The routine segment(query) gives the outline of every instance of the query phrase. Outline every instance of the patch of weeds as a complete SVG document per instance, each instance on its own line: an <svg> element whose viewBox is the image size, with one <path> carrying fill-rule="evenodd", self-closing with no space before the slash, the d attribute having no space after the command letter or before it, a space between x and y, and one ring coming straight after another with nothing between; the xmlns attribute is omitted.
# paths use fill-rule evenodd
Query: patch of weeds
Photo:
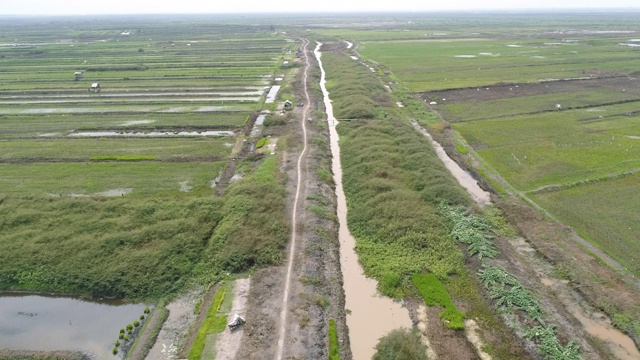
<svg viewBox="0 0 640 360"><path fill-rule="evenodd" d="M305 285L320 286L324 283L322 279L318 277L312 276L303 276L300 278L300 282Z"/></svg>
<svg viewBox="0 0 640 360"><path fill-rule="evenodd" d="M480 260L484 258L496 258L500 255L497 247L492 241L492 237L486 233L493 229L481 218L466 211L465 207L451 207L443 203L439 208L445 213L447 217L453 221L453 228L450 233L455 239L468 246L468 251L471 256L477 255Z"/></svg>
<svg viewBox="0 0 640 360"><path fill-rule="evenodd" d="M255 146L256 149L260 149L261 148L266 144L269 139L268 137L264 137L257 141L257 142Z"/></svg>
<svg viewBox="0 0 640 360"><path fill-rule="evenodd" d="M456 309L447 291L437 277L433 274L416 274L412 276L412 282L427 305L432 307L437 306L445 307L445 310L439 314L440 319L442 320L446 327L453 329L464 329L464 322L465 314Z"/></svg>
<svg viewBox="0 0 640 360"><path fill-rule="evenodd" d="M329 360L340 360L339 348L336 323L334 319L329 319L329 327L328 331L329 339Z"/></svg>
<svg viewBox="0 0 640 360"><path fill-rule="evenodd" d="M494 206L486 206L483 211L482 216L489 226L494 233L498 236L506 238L518 236L517 232L505 219L500 209Z"/></svg>

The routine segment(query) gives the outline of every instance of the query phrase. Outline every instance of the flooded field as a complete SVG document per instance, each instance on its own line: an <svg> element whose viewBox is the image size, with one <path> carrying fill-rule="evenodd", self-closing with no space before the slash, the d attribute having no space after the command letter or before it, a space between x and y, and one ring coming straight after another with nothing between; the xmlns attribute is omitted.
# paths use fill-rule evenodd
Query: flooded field
<svg viewBox="0 0 640 360"><path fill-rule="evenodd" d="M130 132L108 131L97 131L93 132L75 132L70 134L69 136L80 137L153 137L176 136L233 136L236 134L232 131L190 131L170 132L164 131L142 132Z"/></svg>
<svg viewBox="0 0 640 360"><path fill-rule="evenodd" d="M145 304L130 304L126 305L116 302L89 302L71 298L48 297L36 295L5 294L0 296L0 348L49 351L56 350L70 350L86 352L91 354L93 358L102 359L112 358L111 350L117 337L119 329L134 321L144 312Z"/></svg>

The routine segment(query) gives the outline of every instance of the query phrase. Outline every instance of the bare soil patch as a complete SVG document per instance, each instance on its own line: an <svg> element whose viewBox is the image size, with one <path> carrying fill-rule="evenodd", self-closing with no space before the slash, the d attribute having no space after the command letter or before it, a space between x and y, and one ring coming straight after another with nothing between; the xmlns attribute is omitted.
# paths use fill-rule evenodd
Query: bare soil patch
<svg viewBox="0 0 640 360"><path fill-rule="evenodd" d="M216 349L216 360L231 360L235 359L241 343L244 333L243 326L239 326L241 327L233 331L227 328L225 331L217 336L215 347ZM247 303L251 279L239 279L236 280L233 288L234 294L231 311L230 309L227 318L227 323L231 322L235 314L246 317Z"/></svg>
<svg viewBox="0 0 640 360"><path fill-rule="evenodd" d="M146 359L155 360L178 359L178 349L182 349L186 348L188 350L193 340L189 344L189 339L185 337L193 326L196 316L194 313L195 304L202 297L203 289L194 290L177 298L166 306L169 311L169 316L163 326L153 347L150 351ZM201 309L200 314L205 313L204 309Z"/></svg>

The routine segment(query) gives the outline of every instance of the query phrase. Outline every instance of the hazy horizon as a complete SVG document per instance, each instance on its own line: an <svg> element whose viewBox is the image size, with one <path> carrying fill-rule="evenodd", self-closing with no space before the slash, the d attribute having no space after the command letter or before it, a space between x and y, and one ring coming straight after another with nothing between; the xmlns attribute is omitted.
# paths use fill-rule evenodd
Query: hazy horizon
<svg viewBox="0 0 640 360"><path fill-rule="evenodd" d="M399 0L392 2L377 2L328 0L306 4L291 0L267 1L247 0L230 3L203 3L197 0L186 0L170 3L145 0L134 1L113 0L108 3L72 0L28 0L16 1L0 0L0 15L30 15L37 16L92 15L195 14L270 14L348 13L381 12L391 13L428 12L527 11L607 11L640 10L637 0L586 1L576 0L567 0L558 5L558 1L546 0L520 0L515 5L513 1L497 0L472 1L468 0L459 1L454 4L443 2L429 2L406 0Z"/></svg>

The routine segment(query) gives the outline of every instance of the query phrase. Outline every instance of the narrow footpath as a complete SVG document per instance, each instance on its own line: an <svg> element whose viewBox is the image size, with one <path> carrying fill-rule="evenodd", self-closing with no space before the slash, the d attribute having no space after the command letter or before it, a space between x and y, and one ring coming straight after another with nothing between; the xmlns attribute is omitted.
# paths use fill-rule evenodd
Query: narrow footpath
<svg viewBox="0 0 640 360"><path fill-rule="evenodd" d="M285 283L283 292L283 296L279 327L278 343L276 357L277 360L283 360L285 338L287 327L287 316L290 311L289 306L289 300L295 251L296 253L296 243L298 235L298 214L305 212L304 208L299 208L301 189L304 175L305 179L307 174L303 174L303 162L306 157L308 144L306 123L309 116L310 106L310 98L307 86L307 82L310 65L307 52L308 40L303 39L304 44L302 50L304 57L304 62L303 87L305 95L305 102L301 119L303 138L303 147L297 161L297 178L296 189L291 218L292 229L291 232L290 247L288 253L288 262Z"/></svg>

